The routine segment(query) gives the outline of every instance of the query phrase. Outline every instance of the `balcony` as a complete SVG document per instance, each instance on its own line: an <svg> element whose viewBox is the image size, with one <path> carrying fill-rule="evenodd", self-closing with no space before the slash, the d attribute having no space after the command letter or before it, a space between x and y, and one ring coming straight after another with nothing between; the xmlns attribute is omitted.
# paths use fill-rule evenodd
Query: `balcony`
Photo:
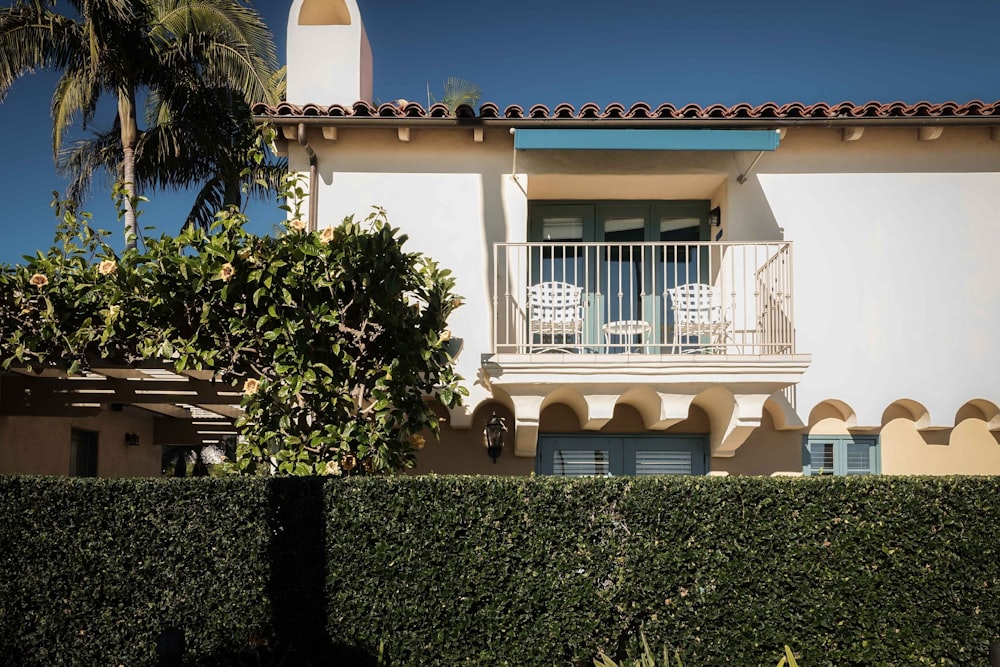
<svg viewBox="0 0 1000 667"><path fill-rule="evenodd" d="M548 403L561 402L573 406L584 430L599 430L611 417L616 403L629 403L643 415L648 430L666 429L686 418L692 401L700 405L712 418L712 456L731 456L759 421L766 402L779 427L796 428L802 425L794 411L793 388L810 362L808 355L797 354L795 342L791 243L785 242L757 243L586 243L501 243L494 245L493 319L494 347L483 359L484 378L492 390L506 393L514 404L518 431L516 449L522 455L532 455L538 414Z"/></svg>
<svg viewBox="0 0 1000 667"><path fill-rule="evenodd" d="M496 354L539 354L557 352L584 354L655 354L790 355L795 353L791 243L592 243L499 243L494 248L493 318Z"/></svg>

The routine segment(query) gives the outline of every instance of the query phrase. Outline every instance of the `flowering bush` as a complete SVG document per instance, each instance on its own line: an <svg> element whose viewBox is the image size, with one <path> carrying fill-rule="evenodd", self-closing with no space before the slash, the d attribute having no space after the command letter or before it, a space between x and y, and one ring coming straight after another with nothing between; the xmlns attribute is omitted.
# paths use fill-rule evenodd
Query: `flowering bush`
<svg viewBox="0 0 1000 667"><path fill-rule="evenodd" d="M405 237L389 225L384 211L377 209L361 223L349 217L337 226L308 234L297 219L276 237L247 233L243 214L224 212L210 231L189 229L176 236L147 240L145 250L128 250L119 258L87 221L70 210L64 210L55 246L17 266L0 269L0 367L62 368L73 374L97 361L128 364L161 359L177 369L211 369L217 380L243 390L244 415L237 424L241 434L237 466L243 472L270 471L292 474L350 474L388 472L410 466L423 440L415 434L438 425L428 399L455 406L464 392L445 349L447 316L461 303L450 274L425 257L404 251Z"/></svg>

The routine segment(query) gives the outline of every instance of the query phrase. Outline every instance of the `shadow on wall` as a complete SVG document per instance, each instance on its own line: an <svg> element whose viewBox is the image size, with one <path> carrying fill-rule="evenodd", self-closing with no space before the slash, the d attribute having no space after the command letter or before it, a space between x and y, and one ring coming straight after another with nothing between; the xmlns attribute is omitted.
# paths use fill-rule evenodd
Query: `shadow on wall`
<svg viewBox="0 0 1000 667"><path fill-rule="evenodd" d="M487 303L490 313L496 296L493 292L494 286L493 277L499 275L507 276L509 272L498 273L499 267L495 266L494 253L495 244L507 241L509 237L509 233L503 200L502 181L506 176L491 171L481 175L482 207L482 217L484 228L484 256L486 260L485 275ZM504 321L499 321L495 323L497 330L506 330L510 323ZM490 335L495 343L497 331L491 331ZM511 285L506 285L505 289L510 289Z"/></svg>

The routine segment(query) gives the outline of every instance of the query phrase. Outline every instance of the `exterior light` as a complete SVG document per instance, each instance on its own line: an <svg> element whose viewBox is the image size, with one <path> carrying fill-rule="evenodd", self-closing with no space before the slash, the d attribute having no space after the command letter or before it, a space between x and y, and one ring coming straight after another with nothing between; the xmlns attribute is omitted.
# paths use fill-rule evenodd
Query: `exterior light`
<svg viewBox="0 0 1000 667"><path fill-rule="evenodd" d="M140 440L139 435L135 433L130 432L125 434L125 441L126 445L131 446L140 446Z"/></svg>
<svg viewBox="0 0 1000 667"><path fill-rule="evenodd" d="M503 435L507 428L503 420L497 416L494 412L484 428L484 443L486 447L488 455L496 462L503 448Z"/></svg>

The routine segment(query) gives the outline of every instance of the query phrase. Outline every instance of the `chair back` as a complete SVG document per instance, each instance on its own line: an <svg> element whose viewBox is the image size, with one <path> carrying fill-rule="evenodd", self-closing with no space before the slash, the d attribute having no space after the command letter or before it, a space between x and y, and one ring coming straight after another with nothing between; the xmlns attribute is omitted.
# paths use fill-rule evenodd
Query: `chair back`
<svg viewBox="0 0 1000 667"><path fill-rule="evenodd" d="M687 283L668 290L672 304L675 326L689 324L693 325L718 323L723 321L722 306L716 288L708 284L696 283Z"/></svg>
<svg viewBox="0 0 1000 667"><path fill-rule="evenodd" d="M566 323L579 321L583 319L582 305L582 287L564 282L543 282L529 287L530 319L535 322L556 323Z"/></svg>

